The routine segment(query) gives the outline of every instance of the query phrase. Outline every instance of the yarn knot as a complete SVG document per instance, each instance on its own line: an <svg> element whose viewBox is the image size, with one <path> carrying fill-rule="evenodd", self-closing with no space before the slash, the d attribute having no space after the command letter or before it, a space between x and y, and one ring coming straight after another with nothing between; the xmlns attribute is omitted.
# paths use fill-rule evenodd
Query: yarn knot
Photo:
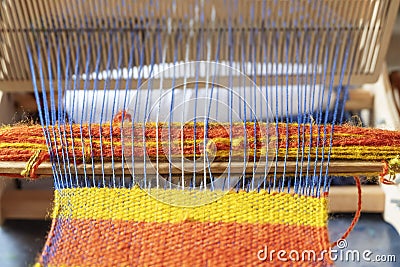
<svg viewBox="0 0 400 267"><path fill-rule="evenodd" d="M380 182L384 184L391 185L398 184L400 183L400 179L396 179L396 174L400 173L400 157L398 154L396 157L392 159L387 162L385 160L382 173L380 175ZM389 175L388 179L384 176Z"/></svg>

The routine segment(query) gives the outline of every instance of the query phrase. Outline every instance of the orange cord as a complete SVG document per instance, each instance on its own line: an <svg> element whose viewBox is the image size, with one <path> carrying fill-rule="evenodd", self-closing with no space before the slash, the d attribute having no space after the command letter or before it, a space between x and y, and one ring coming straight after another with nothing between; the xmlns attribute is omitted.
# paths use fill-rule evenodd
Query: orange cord
<svg viewBox="0 0 400 267"><path fill-rule="evenodd" d="M356 183L358 194L358 200L356 213L352 221L352 222L346 231L342 236L341 238L331 244L331 246L332 248L336 246L337 245L339 241L346 239L352 230L353 230L359 219L361 214L362 202L361 182L359 177L358 176L354 176L354 179Z"/></svg>
<svg viewBox="0 0 400 267"><path fill-rule="evenodd" d="M37 174L36 173L37 169L39 168L40 164L46 160L47 160L48 156L47 151L41 151L38 158L33 165L32 170L31 168L29 177L32 178L38 178Z"/></svg>

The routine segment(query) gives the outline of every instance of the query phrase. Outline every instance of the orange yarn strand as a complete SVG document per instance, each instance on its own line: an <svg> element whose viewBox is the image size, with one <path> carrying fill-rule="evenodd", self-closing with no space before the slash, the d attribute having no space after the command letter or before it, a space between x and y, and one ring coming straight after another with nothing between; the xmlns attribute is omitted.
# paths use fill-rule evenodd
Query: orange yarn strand
<svg viewBox="0 0 400 267"><path fill-rule="evenodd" d="M341 238L331 244L331 246L332 248L336 246L337 246L338 242L347 238L351 232L353 230L359 219L361 214L362 204L362 197L361 182L359 177L358 176L354 176L354 179L356 183L358 195L357 209L354 217L350 225L346 231L342 236Z"/></svg>

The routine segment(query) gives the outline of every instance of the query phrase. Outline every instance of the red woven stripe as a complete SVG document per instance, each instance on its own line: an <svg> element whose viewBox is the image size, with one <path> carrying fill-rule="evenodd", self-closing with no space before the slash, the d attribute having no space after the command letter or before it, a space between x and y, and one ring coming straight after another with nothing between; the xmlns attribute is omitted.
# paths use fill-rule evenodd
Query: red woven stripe
<svg viewBox="0 0 400 267"><path fill-rule="evenodd" d="M73 219L68 221L54 220L53 230L46 245L41 261L43 265L88 266L231 266L257 266L261 265L290 266L325 266L331 263L326 256L324 261L311 262L260 261L257 256L258 251L262 249L267 245L269 251L274 250L298 251L311 250L318 252L329 249L328 230L324 227L278 225L262 224L214 223L186 222L173 224L169 223L140 223L128 221L97 220L83 220Z"/></svg>

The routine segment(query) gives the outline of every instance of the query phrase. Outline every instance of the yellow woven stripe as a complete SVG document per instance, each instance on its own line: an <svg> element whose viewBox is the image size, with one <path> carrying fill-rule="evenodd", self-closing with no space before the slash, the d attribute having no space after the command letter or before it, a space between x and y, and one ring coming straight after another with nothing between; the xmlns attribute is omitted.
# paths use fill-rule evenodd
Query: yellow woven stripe
<svg viewBox="0 0 400 267"><path fill-rule="evenodd" d="M4 143L0 143L0 149L3 148L10 148L8 147L19 148L35 149L40 149L47 150L47 148L46 144L42 144L28 143L8 143L2 142ZM43 141L43 138L42 139Z"/></svg>
<svg viewBox="0 0 400 267"><path fill-rule="evenodd" d="M317 148L312 147L310 153L310 148L308 147L298 149L298 148L280 148L278 152L278 157L283 157L287 154L289 158L301 157L302 153L307 156L309 152L311 157L311 158L315 158L315 155L318 150L318 158L321 158L322 154L321 154L324 149L324 157L327 158L330 150L330 158L334 159L369 160L374 161L372 160L380 161L380 160L394 157L400 154L400 148L396 147L388 146L375 147L369 146L357 146L335 147L329 147L327 146L323 148L321 147ZM261 156L265 156L266 150L260 149Z"/></svg>
<svg viewBox="0 0 400 267"><path fill-rule="evenodd" d="M178 207L163 203L150 196L140 188L136 187L132 189L88 188L65 189L55 192L55 206L53 218L94 219L109 219L128 220L140 222L178 222L182 221L215 222L262 223L319 226L326 226L327 216L326 198L318 198L282 193L270 194L264 191L259 192L233 192L225 193L222 197L215 201L205 205L194 207ZM169 197L169 203L178 203L190 193L193 198L193 191L173 190L159 190L159 192ZM197 197L209 197L210 192L199 191Z"/></svg>

